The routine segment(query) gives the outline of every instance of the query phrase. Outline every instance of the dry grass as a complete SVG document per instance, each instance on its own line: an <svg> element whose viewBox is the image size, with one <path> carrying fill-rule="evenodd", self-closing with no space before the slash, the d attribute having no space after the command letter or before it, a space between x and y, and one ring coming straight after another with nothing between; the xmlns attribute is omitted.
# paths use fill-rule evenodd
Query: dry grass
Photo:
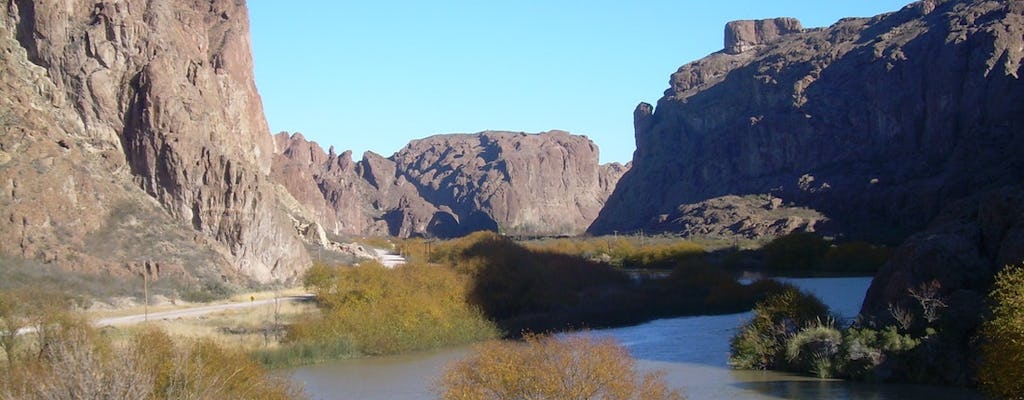
<svg viewBox="0 0 1024 400"><path fill-rule="evenodd" d="M152 321L141 325L105 328L112 334L122 331L129 333L148 327L157 327L166 332L175 339L207 339L222 346L241 349L245 351L277 348L280 344L280 340L284 335L284 327L302 316L314 315L320 312L314 304L292 301L280 301L275 314L275 304L269 304L237 309L226 310L194 317Z"/></svg>
<svg viewBox="0 0 1024 400"><path fill-rule="evenodd" d="M153 313L183 309L191 307L219 304L239 303L254 300L264 300L279 297L300 296L308 293L302 286L279 289L248 292L236 294L227 299L208 303L200 303L188 302L181 300L176 300L172 302L155 305L151 304L148 308L148 313ZM131 305L112 308L100 309L95 309L87 311L88 316L95 319L144 314L147 310L145 306L132 301ZM151 298L151 303L157 301Z"/></svg>

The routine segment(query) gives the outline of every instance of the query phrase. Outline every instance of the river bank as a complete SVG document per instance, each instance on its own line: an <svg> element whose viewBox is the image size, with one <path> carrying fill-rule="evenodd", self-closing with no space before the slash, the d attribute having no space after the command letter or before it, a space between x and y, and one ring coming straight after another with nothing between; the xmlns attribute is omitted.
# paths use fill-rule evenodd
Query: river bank
<svg viewBox="0 0 1024 400"><path fill-rule="evenodd" d="M584 334L607 335L619 340L638 360L643 370L663 370L671 386L682 388L691 400L732 398L741 399L813 399L830 398L859 400L918 399L925 400L960 399L982 399L973 391L952 388L911 385L889 385L865 384L834 380L819 380L811 377L765 371L737 371L727 368L728 340L750 313L661 319L633 326L592 331ZM463 346L401 355L345 360L289 370L293 381L304 385L308 394L315 399L351 398L374 399L432 399L431 385L448 362L465 356L471 347ZM785 280L818 295L838 313L848 318L856 313L871 278L802 278Z"/></svg>

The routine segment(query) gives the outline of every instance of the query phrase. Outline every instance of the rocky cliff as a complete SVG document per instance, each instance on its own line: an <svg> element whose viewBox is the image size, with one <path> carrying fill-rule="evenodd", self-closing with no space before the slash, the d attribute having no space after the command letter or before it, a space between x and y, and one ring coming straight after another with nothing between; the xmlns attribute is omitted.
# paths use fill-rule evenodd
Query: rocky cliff
<svg viewBox="0 0 1024 400"><path fill-rule="evenodd" d="M246 7L240 1L102 1L8 0L5 4L0 31L2 135L0 139L0 182L5 186L0 198L4 214L0 222L0 252L5 256L61 265L65 268L123 274L164 270L190 280L200 275L221 279L268 281L294 278L309 260L268 179L274 150L254 83Z"/></svg>
<svg viewBox="0 0 1024 400"><path fill-rule="evenodd" d="M681 67L671 76L670 87L654 107L643 103L634 111L637 149L631 170L625 175L590 230L596 233L642 229L680 231L664 220L680 219L679 207L726 195L768 194L783 200L784 204L812 208L827 217L838 234L894 243L925 227L947 204L975 193L1022 182L1024 141L1024 84L1021 80L1022 40L1022 2L924 1L878 17L845 19L822 29L803 29L792 19L734 22L726 28L726 49Z"/></svg>
<svg viewBox="0 0 1024 400"><path fill-rule="evenodd" d="M995 273L1005 265L1024 261L1024 141L1024 1L925 1L877 17L844 19L825 29L802 29L790 19L731 23L726 29L726 49L679 68L656 107L642 103L634 111L637 147L633 163L590 230L598 233L645 228L687 233L724 227L736 234L772 219L742 217L744 212L766 216L776 205L809 209L802 221L818 219L810 211L819 212L833 234L901 244L873 281L863 305L859 324L874 326L897 324L904 331L922 337L929 326L941 332L925 340L921 354L929 354L924 369L929 381L969 385L973 361L971 342ZM751 207L750 199L771 199L770 207Z"/></svg>
<svg viewBox="0 0 1024 400"><path fill-rule="evenodd" d="M332 147L326 154L316 143L308 142L300 135L279 134L275 137L281 150L275 160L273 176L329 231L336 234L387 234L399 236L417 236L453 237L479 230L495 230L512 234L535 235L577 234L583 231L594 219L626 167L619 164L598 165L598 148L585 137L557 131L538 134L499 132L441 135L413 141L388 159L368 151L359 162L353 162L350 151L337 155Z"/></svg>

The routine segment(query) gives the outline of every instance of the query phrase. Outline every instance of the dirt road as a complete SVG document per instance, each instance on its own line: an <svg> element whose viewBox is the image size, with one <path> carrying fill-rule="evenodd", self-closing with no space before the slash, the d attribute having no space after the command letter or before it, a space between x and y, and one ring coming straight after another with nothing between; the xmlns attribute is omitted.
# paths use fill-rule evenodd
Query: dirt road
<svg viewBox="0 0 1024 400"><path fill-rule="evenodd" d="M274 304L275 298L233 303L207 305L173 310L131 315L116 317L103 318L96 321L96 325L101 327L105 326L126 325L140 323L146 321L166 320L182 318L195 317L220 311L245 308ZM285 302L302 301L312 300L314 295L308 294L307 295L289 296L280 297L275 300Z"/></svg>

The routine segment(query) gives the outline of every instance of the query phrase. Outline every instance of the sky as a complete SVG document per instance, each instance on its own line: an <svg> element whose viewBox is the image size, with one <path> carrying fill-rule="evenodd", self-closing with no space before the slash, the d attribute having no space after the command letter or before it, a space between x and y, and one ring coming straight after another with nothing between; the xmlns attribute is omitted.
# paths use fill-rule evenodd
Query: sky
<svg viewBox="0 0 1024 400"><path fill-rule="evenodd" d="M412 140L436 134L501 130L533 133L557 129L587 136L600 147L601 162L629 162L635 149L631 114L639 102L656 103L668 85L669 76L680 66L722 49L724 23L733 20L796 16L805 28L829 26L844 16L870 16L899 9L910 0L830 1L817 0L695 1L524 0L502 1L438 0L408 1L372 0L252 0L248 2L257 84L272 133L297 131L327 149L352 150L357 160L366 149L388 157Z"/></svg>

